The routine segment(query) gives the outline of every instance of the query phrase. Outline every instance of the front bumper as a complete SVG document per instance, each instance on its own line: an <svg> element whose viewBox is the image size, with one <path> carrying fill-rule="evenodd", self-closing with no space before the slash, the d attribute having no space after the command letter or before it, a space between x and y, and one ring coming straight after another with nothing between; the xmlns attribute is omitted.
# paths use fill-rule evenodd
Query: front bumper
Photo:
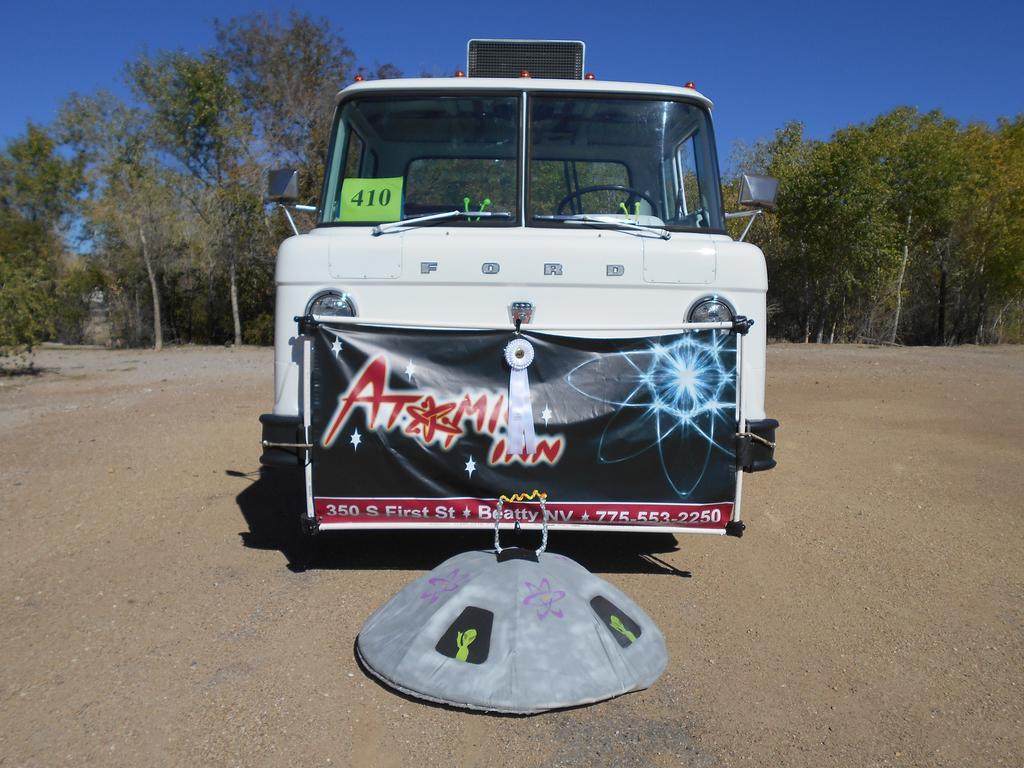
<svg viewBox="0 0 1024 768"><path fill-rule="evenodd" d="M737 466L745 472L757 472L773 469L777 464L774 455L776 443L775 432L780 423L774 419L761 419L763 420L747 421L746 430L737 434Z"/></svg>
<svg viewBox="0 0 1024 768"><path fill-rule="evenodd" d="M261 465L269 467L299 467L304 464L306 452L303 427L301 417L271 414L262 414L259 418L262 428L262 441L263 451L260 457Z"/></svg>

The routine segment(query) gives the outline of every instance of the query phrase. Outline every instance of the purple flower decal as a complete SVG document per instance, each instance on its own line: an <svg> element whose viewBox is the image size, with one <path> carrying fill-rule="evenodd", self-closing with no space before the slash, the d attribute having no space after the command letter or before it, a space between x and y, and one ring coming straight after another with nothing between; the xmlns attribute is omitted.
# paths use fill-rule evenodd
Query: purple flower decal
<svg viewBox="0 0 1024 768"><path fill-rule="evenodd" d="M423 592L420 597L432 604L437 602L443 593L447 593L454 592L466 583L470 579L470 574L461 572L457 567L446 576L442 577L440 576L429 579L428 582L433 589Z"/></svg>
<svg viewBox="0 0 1024 768"><path fill-rule="evenodd" d="M563 615L562 610L552 607L554 603L566 596L564 591L551 589L548 578L544 578L538 586L526 581L525 586L532 592L523 601L523 605L539 606L537 613L538 619L544 619L549 613L561 619Z"/></svg>

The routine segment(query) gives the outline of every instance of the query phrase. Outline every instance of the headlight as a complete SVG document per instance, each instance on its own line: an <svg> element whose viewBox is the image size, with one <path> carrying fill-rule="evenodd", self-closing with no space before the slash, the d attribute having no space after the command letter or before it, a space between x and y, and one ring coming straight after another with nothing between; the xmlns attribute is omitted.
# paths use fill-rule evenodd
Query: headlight
<svg viewBox="0 0 1024 768"><path fill-rule="evenodd" d="M346 293L332 290L319 292L309 303L306 311L306 315L352 317L357 315L356 308L350 296Z"/></svg>
<svg viewBox="0 0 1024 768"><path fill-rule="evenodd" d="M707 296L697 300L688 313L688 322L694 323L715 322L731 322L734 317L734 310L726 300L717 296Z"/></svg>

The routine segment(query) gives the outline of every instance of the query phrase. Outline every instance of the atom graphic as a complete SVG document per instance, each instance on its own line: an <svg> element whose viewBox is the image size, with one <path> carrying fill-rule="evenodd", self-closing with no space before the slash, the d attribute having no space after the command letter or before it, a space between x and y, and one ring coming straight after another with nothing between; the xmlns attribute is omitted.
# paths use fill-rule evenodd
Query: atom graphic
<svg viewBox="0 0 1024 768"><path fill-rule="evenodd" d="M678 496L686 498L703 479L715 449L733 456L736 425L736 350L731 332L705 331L650 342L648 348L598 357L578 365L566 377L566 382L585 397L615 408L615 412L603 430L598 447L598 460L602 463L618 463L632 459L651 449L656 450L666 480ZM690 462L670 467L666 459L667 447L695 437L704 443L704 460L698 468Z"/></svg>
<svg viewBox="0 0 1024 768"><path fill-rule="evenodd" d="M470 579L471 573L460 572L460 568L455 568L445 577L440 576L429 579L429 583L432 589L422 593L420 598L432 604L436 603L441 596L445 593L456 591Z"/></svg>
<svg viewBox="0 0 1024 768"><path fill-rule="evenodd" d="M550 614L560 618L564 617L561 609L553 607L554 603L564 598L566 594L563 590L552 589L548 578L543 578L537 586L529 582L525 582L525 586L532 592L523 601L523 605L529 605L540 606L537 611L537 617L542 620Z"/></svg>

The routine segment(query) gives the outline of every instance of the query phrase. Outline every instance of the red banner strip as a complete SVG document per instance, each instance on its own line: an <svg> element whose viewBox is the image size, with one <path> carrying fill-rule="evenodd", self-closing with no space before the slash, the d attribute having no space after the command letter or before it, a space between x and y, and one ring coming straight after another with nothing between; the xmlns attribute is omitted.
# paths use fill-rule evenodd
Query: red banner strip
<svg viewBox="0 0 1024 768"><path fill-rule="evenodd" d="M317 520L321 523L339 524L352 523L372 523L384 525L396 523L414 524L453 523L495 523L496 501L471 498L427 499L403 498L360 498L316 497L313 502ZM552 502L547 505L549 525L620 525L715 529L724 529L731 518L733 503L703 504L687 504L599 502L562 503ZM503 505L502 518L505 522L542 523L542 515L539 502L525 502Z"/></svg>

